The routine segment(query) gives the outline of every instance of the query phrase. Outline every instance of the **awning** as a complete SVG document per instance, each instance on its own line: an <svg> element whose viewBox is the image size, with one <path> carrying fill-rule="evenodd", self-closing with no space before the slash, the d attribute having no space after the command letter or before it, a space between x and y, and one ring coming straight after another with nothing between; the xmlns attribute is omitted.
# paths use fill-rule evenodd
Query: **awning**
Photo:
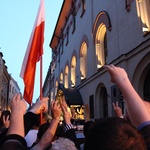
<svg viewBox="0 0 150 150"><path fill-rule="evenodd" d="M61 90L63 91L66 101L68 105L83 105L83 101L80 93L78 89L74 88L70 88L66 89L63 84L59 84L58 90L62 89Z"/></svg>

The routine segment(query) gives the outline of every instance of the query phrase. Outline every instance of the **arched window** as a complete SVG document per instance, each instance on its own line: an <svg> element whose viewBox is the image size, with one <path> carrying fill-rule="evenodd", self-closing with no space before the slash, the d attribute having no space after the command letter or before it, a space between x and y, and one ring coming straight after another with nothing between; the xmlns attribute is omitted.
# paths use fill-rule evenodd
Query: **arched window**
<svg viewBox="0 0 150 150"><path fill-rule="evenodd" d="M69 72L68 65L65 67L64 78L64 87L67 88L68 88L68 76Z"/></svg>
<svg viewBox="0 0 150 150"><path fill-rule="evenodd" d="M54 95L53 94L55 93L51 92L51 101L55 98L53 97Z"/></svg>
<svg viewBox="0 0 150 150"><path fill-rule="evenodd" d="M99 13L96 18L93 26L93 37L96 50L95 51L96 55L96 59L97 69L99 69L104 65L107 63L108 50L107 49L107 31L111 31L111 24L109 16L107 13L108 12L103 11Z"/></svg>
<svg viewBox="0 0 150 150"><path fill-rule="evenodd" d="M55 85L55 95L56 97L58 86L58 80L56 80Z"/></svg>
<svg viewBox="0 0 150 150"><path fill-rule="evenodd" d="M150 33L150 0L136 0L137 12L140 24L141 27L144 34L148 33L149 31Z"/></svg>
<svg viewBox="0 0 150 150"><path fill-rule="evenodd" d="M77 57L73 56L71 62L71 87L74 87L76 83L76 58Z"/></svg>
<svg viewBox="0 0 150 150"><path fill-rule="evenodd" d="M81 46L80 53L80 66L81 80L85 79L86 78L87 70L87 45L84 41Z"/></svg>
<svg viewBox="0 0 150 150"><path fill-rule="evenodd" d="M61 71L60 76L60 83L63 83L63 73Z"/></svg>
<svg viewBox="0 0 150 150"><path fill-rule="evenodd" d="M97 69L101 68L102 66L106 64L107 51L107 47L106 34L106 26L104 24L100 24L97 31L96 36L95 44L96 48L96 55L97 65Z"/></svg>

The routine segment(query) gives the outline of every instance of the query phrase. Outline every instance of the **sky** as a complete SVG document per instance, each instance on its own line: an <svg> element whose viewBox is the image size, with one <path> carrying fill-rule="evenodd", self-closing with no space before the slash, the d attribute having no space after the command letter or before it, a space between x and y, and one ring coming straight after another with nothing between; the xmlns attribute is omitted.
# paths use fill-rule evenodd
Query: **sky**
<svg viewBox="0 0 150 150"><path fill-rule="evenodd" d="M11 1L5 0L1 0L0 9L0 50L3 54L3 59L5 60L8 72L15 80L17 82L22 94L23 94L24 90L24 84L22 78L19 77L24 57L29 40L34 24L39 6L40 2L40 0L9 0ZM62 6L63 0L45 0L45 24L44 41L43 68L43 84L44 84L45 79L51 60L51 49L49 46L52 37L61 8ZM40 88L39 63L37 63L35 79L35 85L33 99L33 103L39 97L40 93Z"/></svg>

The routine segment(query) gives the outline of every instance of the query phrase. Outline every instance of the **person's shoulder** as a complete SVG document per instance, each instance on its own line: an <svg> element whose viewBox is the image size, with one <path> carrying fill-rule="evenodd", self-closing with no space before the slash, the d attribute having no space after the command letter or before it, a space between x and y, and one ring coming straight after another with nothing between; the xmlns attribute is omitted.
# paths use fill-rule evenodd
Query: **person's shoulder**
<svg viewBox="0 0 150 150"><path fill-rule="evenodd" d="M145 121L147 122L144 122L139 126L137 128L139 131L144 130L150 129L150 121Z"/></svg>

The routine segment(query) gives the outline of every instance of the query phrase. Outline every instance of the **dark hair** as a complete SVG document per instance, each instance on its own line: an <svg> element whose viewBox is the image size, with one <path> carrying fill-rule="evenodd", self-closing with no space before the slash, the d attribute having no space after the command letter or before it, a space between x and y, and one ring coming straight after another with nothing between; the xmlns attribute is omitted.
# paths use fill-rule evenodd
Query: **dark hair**
<svg viewBox="0 0 150 150"><path fill-rule="evenodd" d="M124 119L116 117L108 117L110 118L105 118L97 120L90 128L86 137L85 141L84 150L100 150L98 149L107 150L146 150L146 146L143 138L139 132L137 131L135 127L134 127Z"/></svg>
<svg viewBox="0 0 150 150"><path fill-rule="evenodd" d="M65 135L64 127L63 123L61 126L60 124L57 128L55 135L56 138L61 137L65 137L66 133Z"/></svg>
<svg viewBox="0 0 150 150"><path fill-rule="evenodd" d="M48 128L50 124L51 123L45 123L41 125L39 126L41 127L39 127L37 135L38 139L41 139L43 135Z"/></svg>
<svg viewBox="0 0 150 150"><path fill-rule="evenodd" d="M3 117L4 115L6 120L7 116L9 116L9 120L10 120L11 112L9 110L6 110L2 111L2 112L0 120L0 126L3 126Z"/></svg>
<svg viewBox="0 0 150 150"><path fill-rule="evenodd" d="M95 122L91 121L88 121L84 123L83 132L84 136L86 137L89 129L93 124Z"/></svg>
<svg viewBox="0 0 150 150"><path fill-rule="evenodd" d="M6 110L2 111L1 117L5 116L5 119L8 115L9 116L9 120L10 120L10 116L11 114L9 110Z"/></svg>

